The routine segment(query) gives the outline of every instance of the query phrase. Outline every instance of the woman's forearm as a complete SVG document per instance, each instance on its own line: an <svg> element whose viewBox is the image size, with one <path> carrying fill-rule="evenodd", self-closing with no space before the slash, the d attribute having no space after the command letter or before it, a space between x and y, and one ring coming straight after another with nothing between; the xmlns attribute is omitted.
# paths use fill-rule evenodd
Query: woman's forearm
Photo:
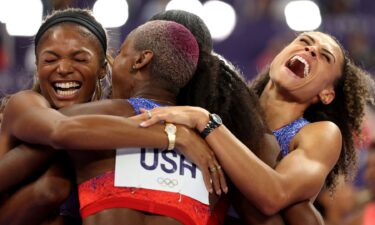
<svg viewBox="0 0 375 225"><path fill-rule="evenodd" d="M37 171L45 167L48 162L56 155L56 152L50 151L44 151L49 147L43 146L28 146L23 144L16 147L10 151L0 158L0 194L8 190L23 181L29 177Z"/></svg>
<svg viewBox="0 0 375 225"><path fill-rule="evenodd" d="M59 121L51 136L52 147L59 149L87 149L94 150L111 149L123 147L148 147L165 148L168 144L167 136L164 132L164 125L158 124L147 129L139 127L138 122L133 121L130 119L114 116L98 115L89 115L87 116L76 116L67 118Z"/></svg>
<svg viewBox="0 0 375 225"><path fill-rule="evenodd" d="M249 200L254 203L254 205L264 213L268 215L272 215L279 210L278 202L285 203L281 199L283 196L283 192L281 186L280 178L273 169L264 163L241 142L233 136L233 135L225 126L221 126L207 136L206 140L215 153L226 172L236 186L243 194Z"/></svg>

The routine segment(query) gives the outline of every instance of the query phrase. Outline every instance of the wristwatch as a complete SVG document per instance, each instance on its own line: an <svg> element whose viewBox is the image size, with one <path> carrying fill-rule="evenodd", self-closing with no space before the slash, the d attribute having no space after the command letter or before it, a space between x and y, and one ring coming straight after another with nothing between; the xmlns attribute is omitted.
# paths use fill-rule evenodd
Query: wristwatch
<svg viewBox="0 0 375 225"><path fill-rule="evenodd" d="M168 142L169 142L167 150L173 150L175 146L176 134L176 126L174 124L170 123L166 123L164 131L165 131L168 137Z"/></svg>
<svg viewBox="0 0 375 225"><path fill-rule="evenodd" d="M206 138L212 131L221 125L222 125L222 121L220 117L216 114L215 115L214 113L209 115L209 120L207 124L203 130L200 134L202 138Z"/></svg>

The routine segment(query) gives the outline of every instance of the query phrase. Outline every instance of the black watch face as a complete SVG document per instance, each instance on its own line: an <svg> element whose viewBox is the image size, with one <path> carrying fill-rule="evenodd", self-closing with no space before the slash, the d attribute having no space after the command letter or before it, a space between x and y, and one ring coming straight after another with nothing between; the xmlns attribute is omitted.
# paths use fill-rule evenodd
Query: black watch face
<svg viewBox="0 0 375 225"><path fill-rule="evenodd" d="M220 117L216 114L212 114L212 118L214 122L218 124L222 124L222 121Z"/></svg>

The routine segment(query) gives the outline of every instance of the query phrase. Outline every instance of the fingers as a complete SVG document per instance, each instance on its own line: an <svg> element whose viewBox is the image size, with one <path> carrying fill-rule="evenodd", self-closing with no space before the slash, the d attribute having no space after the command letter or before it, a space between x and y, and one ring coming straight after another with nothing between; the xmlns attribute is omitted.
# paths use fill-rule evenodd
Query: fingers
<svg viewBox="0 0 375 225"><path fill-rule="evenodd" d="M213 188L212 184L211 175L209 170L208 167L204 167L206 168L201 168L201 170L203 177L204 182L208 192L211 194L213 193Z"/></svg>
<svg viewBox="0 0 375 225"><path fill-rule="evenodd" d="M215 159L213 165L209 167L209 171L210 171L214 190L217 195L221 195L222 192L227 193L228 191L228 189L226 181L225 176L221 167Z"/></svg>
<svg viewBox="0 0 375 225"><path fill-rule="evenodd" d="M140 124L140 126L145 127L146 127L150 126L159 122L167 122L171 123L184 125L194 129L196 124L194 114L195 111L190 110L184 106L172 106L170 107L158 107L148 111L148 110L142 110L140 111L144 113L142 114L146 114L148 119L147 119Z"/></svg>
<svg viewBox="0 0 375 225"><path fill-rule="evenodd" d="M221 190L220 183L220 179L218 171L216 166L214 165L212 166L209 167L209 168L211 175L212 182L214 190L217 195L221 195L222 191Z"/></svg>
<svg viewBox="0 0 375 225"><path fill-rule="evenodd" d="M209 165L207 166L200 167L203 176L204 182L209 193L213 194L213 190L217 195L221 195L222 193L226 193L228 192L228 188L224 173L221 167L218 163L215 158L211 158L206 165Z"/></svg>
<svg viewBox="0 0 375 225"><path fill-rule="evenodd" d="M140 123L140 126L143 127L148 127L159 122L164 122L166 117L166 115L161 112L156 108L152 110L140 109L140 112L141 110L143 116L145 119L144 121Z"/></svg>
<svg viewBox="0 0 375 225"><path fill-rule="evenodd" d="M228 186L226 180L225 175L220 165L218 165L217 168L218 173L220 181L220 186L222 190L224 193L228 193Z"/></svg>
<svg viewBox="0 0 375 225"><path fill-rule="evenodd" d="M152 118L152 114L150 110L146 110L146 113L148 117L148 119L151 119Z"/></svg>

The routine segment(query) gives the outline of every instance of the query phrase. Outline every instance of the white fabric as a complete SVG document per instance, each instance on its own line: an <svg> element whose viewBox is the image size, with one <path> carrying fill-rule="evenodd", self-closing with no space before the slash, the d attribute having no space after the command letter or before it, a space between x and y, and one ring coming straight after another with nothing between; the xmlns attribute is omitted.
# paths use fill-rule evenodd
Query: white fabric
<svg viewBox="0 0 375 225"><path fill-rule="evenodd" d="M115 186L122 187L132 187L175 192L188 196L205 204L209 204L209 194L204 183L202 173L198 168L175 149L171 151L166 150L162 151L157 149L133 148L124 148L120 149L117 149L115 171Z"/></svg>

